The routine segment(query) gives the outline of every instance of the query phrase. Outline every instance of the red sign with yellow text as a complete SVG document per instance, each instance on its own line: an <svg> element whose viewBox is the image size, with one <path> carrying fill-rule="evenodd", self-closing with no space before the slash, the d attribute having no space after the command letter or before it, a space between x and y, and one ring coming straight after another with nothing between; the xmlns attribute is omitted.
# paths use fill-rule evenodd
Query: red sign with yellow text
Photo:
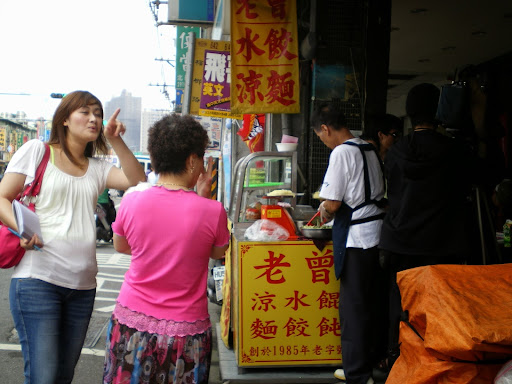
<svg viewBox="0 0 512 384"><path fill-rule="evenodd" d="M339 282L334 276L332 245L328 244L321 251L310 241L287 241L285 242L238 242L238 266L237 335L238 341L237 350L238 366L262 366L341 365L340 327L338 310L339 302Z"/></svg>
<svg viewBox="0 0 512 384"><path fill-rule="evenodd" d="M300 113L299 92L299 83L296 0L231 0L231 7L231 112L239 114L274 113Z"/></svg>

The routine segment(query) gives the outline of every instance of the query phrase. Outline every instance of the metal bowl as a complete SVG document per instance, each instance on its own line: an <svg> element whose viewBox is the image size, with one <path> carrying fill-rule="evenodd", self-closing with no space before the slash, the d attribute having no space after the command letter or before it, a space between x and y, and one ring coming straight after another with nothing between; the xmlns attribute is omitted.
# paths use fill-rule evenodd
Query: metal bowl
<svg viewBox="0 0 512 384"><path fill-rule="evenodd" d="M306 238L319 239L331 240L332 238L332 228L301 228L302 233Z"/></svg>

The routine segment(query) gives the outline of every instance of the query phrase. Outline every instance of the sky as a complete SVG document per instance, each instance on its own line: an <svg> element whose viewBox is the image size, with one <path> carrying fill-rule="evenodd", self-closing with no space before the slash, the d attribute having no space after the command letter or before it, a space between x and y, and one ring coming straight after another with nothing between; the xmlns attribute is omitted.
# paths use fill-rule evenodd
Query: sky
<svg viewBox="0 0 512 384"><path fill-rule="evenodd" d="M163 87L148 84L163 84L174 85L175 27L167 25L157 27L149 0L32 0L10 1L1 0L0 8L0 112L15 113L23 110L29 119L45 118L50 120L60 100L49 97L51 93L67 93L77 90L87 90L99 98L104 105L113 97L119 96L124 89L134 96L142 98L142 107L148 109L170 108L171 104L162 91ZM167 4L162 4L157 12L158 22L167 19ZM175 100L175 88L167 87L170 99ZM170 64L166 61L159 61L154 59L172 60Z"/></svg>

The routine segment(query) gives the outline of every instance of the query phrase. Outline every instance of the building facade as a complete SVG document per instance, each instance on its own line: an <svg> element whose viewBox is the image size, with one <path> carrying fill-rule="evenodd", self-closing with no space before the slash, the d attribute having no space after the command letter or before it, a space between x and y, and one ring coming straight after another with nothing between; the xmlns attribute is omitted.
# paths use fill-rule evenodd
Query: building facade
<svg viewBox="0 0 512 384"><path fill-rule="evenodd" d="M166 109L149 110L145 109L142 113L142 121L140 135L140 140L141 146L140 151L144 153L148 153L147 145L148 143L148 132L152 125L159 120L165 115L166 115L172 112Z"/></svg>
<svg viewBox="0 0 512 384"><path fill-rule="evenodd" d="M12 120L3 114L0 118L0 173L2 175L8 162L16 150L29 140L37 138L37 129L34 127L29 127L26 122L19 121L19 117L13 116Z"/></svg>
<svg viewBox="0 0 512 384"><path fill-rule="evenodd" d="M141 97L134 97L130 92L123 90L120 96L114 97L109 101L105 103L104 112L104 118L107 120L114 113L117 108L121 108L121 112L119 118L126 126L126 132L123 137L126 144L132 152L137 152L141 151L141 121L142 101Z"/></svg>

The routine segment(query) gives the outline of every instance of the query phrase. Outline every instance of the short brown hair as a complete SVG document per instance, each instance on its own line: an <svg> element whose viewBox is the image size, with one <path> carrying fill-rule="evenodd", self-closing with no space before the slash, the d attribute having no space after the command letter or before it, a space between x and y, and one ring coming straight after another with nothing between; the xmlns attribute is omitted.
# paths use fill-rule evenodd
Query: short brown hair
<svg viewBox="0 0 512 384"><path fill-rule="evenodd" d="M73 157L68 148L66 140L68 129L64 124L65 120L75 111L80 108L96 104L100 105L101 113L101 117L103 120L103 108L99 99L88 91L74 91L64 96L56 110L53 117L50 138L47 144L59 144L66 155L74 164L78 165L77 160ZM94 142L87 143L84 154L87 157L91 157L98 153L104 155L108 155L108 147L102 128L98 137ZM103 129L103 121L102 126Z"/></svg>

